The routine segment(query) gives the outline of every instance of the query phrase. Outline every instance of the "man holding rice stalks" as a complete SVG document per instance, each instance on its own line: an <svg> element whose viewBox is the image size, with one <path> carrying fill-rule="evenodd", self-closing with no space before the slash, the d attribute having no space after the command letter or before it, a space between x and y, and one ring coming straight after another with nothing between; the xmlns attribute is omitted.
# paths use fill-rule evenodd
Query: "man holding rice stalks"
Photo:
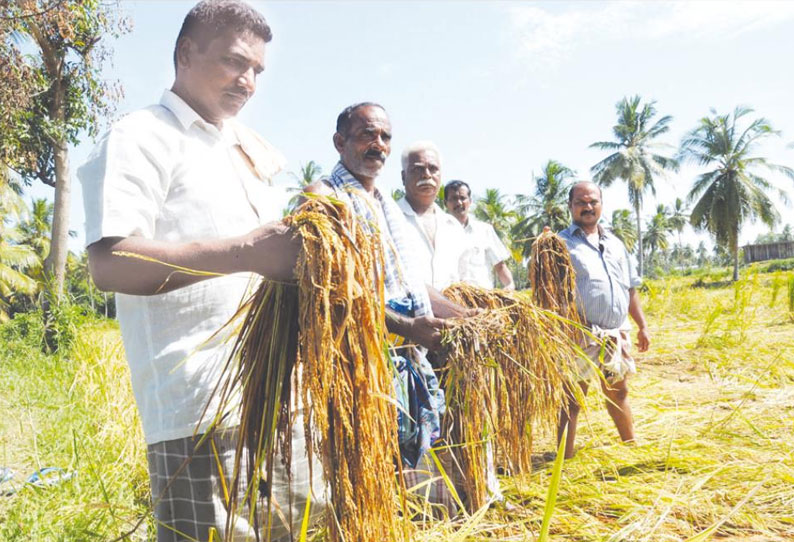
<svg viewBox="0 0 794 542"><path fill-rule="evenodd" d="M478 220L470 216L469 211L471 203L471 189L465 181L455 180L447 184L444 191L445 204L448 210L459 222L463 226L467 248L462 260L462 274L461 279L465 282L487 289L494 288L493 274L497 276L503 288L507 290L515 289L513 276L506 262L511 255L497 235L492 225Z"/></svg>
<svg viewBox="0 0 794 542"><path fill-rule="evenodd" d="M577 304L581 320L589 327L593 337L587 337L584 350L588 357L579 363L579 383L584 395L588 390L588 382L596 373L596 367L603 376L602 387L607 399L606 406L624 443L635 440L632 414L628 399L627 377L636 372L635 364L629 353L628 314L638 325L638 346L641 353L649 348L649 335L637 288L641 283L624 245L620 240L598 224L602 212L601 189L592 182L578 182L569 191L569 206L573 224L559 234L566 243L576 274ZM568 429L564 458L573 458L579 404L573 393L569 393L568 409L561 411L558 432L558 441L567 425Z"/></svg>
<svg viewBox="0 0 794 542"><path fill-rule="evenodd" d="M456 501L427 453L440 435L440 417L445 411L444 393L424 352L438 350L441 344L441 330L445 327L444 318L467 316L473 312L449 301L422 280L415 258L415 247L409 246L408 225L402 212L392 198L377 189L376 180L391 150L391 124L384 108L377 103L365 102L349 106L338 117L333 142L341 157L330 176L307 187L306 192L335 197L345 202L375 235L379 235L383 249L383 265L379 272L383 275L386 301L386 324L394 339L390 354L398 370L400 383L395 385L401 408L398 423L400 446L407 488L425 496L429 503L439 505L452 515L457 511Z"/></svg>
<svg viewBox="0 0 794 542"><path fill-rule="evenodd" d="M401 175L406 195L397 202L406 218L418 258L419 271L426 283L439 290L461 281L466 270L464 258L468 257L467 244L461 241L466 239L466 234L456 218L442 211L435 202L441 187L441 155L435 144L429 141L418 141L403 149ZM488 463L486 476L488 493L494 501L504 502L493 459L493 448L489 442L487 450Z"/></svg>
<svg viewBox="0 0 794 542"><path fill-rule="evenodd" d="M117 292L118 313L135 396L144 429L159 542L183 540L208 540L213 530L229 539L251 539L253 528L246 513L241 513L230 533L225 531L229 498L226 492L232 472L237 436L233 428L215 433L199 447L197 433L205 432L213 421L206 416L199 426L203 411L215 412L217 405L208 404L231 346L218 332L236 313L254 273L276 280L291 280L300 244L278 220L281 214L268 180L285 165L282 155L234 118L256 89L256 77L264 70L265 46L271 39L271 30L262 15L240 0L204 0L187 14L173 51L176 74L172 88L165 91L159 104L125 116L104 136L86 164L80 170L86 213L86 238L92 275L99 289ZM302 430L293 432L291 481L283 468L269 481L282 516L300 523L310 482ZM289 527L275 517L271 535L274 540L286 535ZM312 471L317 478L322 470L316 466ZM322 481L312 485L321 493Z"/></svg>

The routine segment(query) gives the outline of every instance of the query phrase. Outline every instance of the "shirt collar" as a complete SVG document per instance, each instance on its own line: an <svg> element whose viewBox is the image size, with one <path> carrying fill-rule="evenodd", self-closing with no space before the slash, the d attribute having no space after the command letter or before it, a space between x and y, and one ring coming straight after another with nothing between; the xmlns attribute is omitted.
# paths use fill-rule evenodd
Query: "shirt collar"
<svg viewBox="0 0 794 542"><path fill-rule="evenodd" d="M405 214L412 216L419 216L412 207L408 201L406 196L404 194L397 202L398 205ZM434 212L436 216L444 218L445 215L450 216L442 210L438 204L434 202L432 206Z"/></svg>
<svg viewBox="0 0 794 542"><path fill-rule="evenodd" d="M189 105L178 95L169 89L166 89L163 93L159 104L172 112L182 127L184 131L188 131L195 123L203 128L210 131L215 131L225 138L236 141L237 139L236 133L232 128L232 119L226 119L220 129L205 120Z"/></svg>
<svg viewBox="0 0 794 542"><path fill-rule="evenodd" d="M582 228L573 222L569 227L564 230L568 235L573 236L578 233L581 237L585 238L587 237ZM597 230L600 238L606 237L606 231L600 223L597 226Z"/></svg>

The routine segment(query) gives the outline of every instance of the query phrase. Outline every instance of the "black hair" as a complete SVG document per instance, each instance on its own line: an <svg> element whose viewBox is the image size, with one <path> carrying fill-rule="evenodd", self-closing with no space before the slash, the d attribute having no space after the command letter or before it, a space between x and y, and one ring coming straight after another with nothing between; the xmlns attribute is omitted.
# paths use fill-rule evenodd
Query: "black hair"
<svg viewBox="0 0 794 542"><path fill-rule="evenodd" d="M211 40L229 29L241 33L248 32L260 38L266 43L270 42L272 38L272 32L263 15L242 0L202 0L189 11L184 20L176 41L174 52L174 64L177 69L177 50L182 39L188 37L197 43L200 50L204 50Z"/></svg>
<svg viewBox="0 0 794 542"><path fill-rule="evenodd" d="M336 132L346 137L350 128L353 114L359 109L363 107L377 107L381 109L385 112L385 108L380 104L373 102L360 102L347 107L338 115L336 123Z"/></svg>
<svg viewBox="0 0 794 542"><path fill-rule="evenodd" d="M465 187L468 191L468 196L471 197L471 190L469 185L465 182L461 180L452 180L445 185L444 190L444 200L446 200L451 191L455 191L460 189L461 187Z"/></svg>
<svg viewBox="0 0 794 542"><path fill-rule="evenodd" d="M570 189L568 195L568 204L570 205L573 199L573 195L576 187L583 184L592 184L598 188L599 192L599 197L603 199L602 190L600 186L590 181L580 181L573 184Z"/></svg>

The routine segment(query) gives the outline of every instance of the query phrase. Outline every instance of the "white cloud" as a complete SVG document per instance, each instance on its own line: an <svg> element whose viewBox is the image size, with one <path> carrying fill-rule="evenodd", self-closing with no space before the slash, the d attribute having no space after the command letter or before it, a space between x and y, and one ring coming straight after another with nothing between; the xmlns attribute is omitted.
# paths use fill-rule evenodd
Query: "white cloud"
<svg viewBox="0 0 794 542"><path fill-rule="evenodd" d="M578 49L596 44L628 40L651 40L674 39L692 41L723 39L781 24L794 18L794 2L767 0L749 1L697 1L655 2L621 1L582 3L536 4L525 6L512 6L508 9L513 35L520 45L518 54L529 59L531 64L540 67L547 67L567 58Z"/></svg>

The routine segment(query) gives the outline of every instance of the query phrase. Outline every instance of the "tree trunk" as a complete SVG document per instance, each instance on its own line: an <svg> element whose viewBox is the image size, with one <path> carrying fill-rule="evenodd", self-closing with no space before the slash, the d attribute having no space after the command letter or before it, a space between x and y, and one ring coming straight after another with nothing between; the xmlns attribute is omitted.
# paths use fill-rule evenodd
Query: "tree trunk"
<svg viewBox="0 0 794 542"><path fill-rule="evenodd" d="M62 295L65 278L65 270L68 252L68 241L71 193L71 188L68 159L68 151L66 142L59 142L55 147L54 159L55 163L55 197L50 251L45 261L45 268L48 277L51 281L51 290L54 298L59 299Z"/></svg>
<svg viewBox="0 0 794 542"><path fill-rule="evenodd" d="M637 253L638 263L638 274L641 278L644 274L643 255L643 238L641 226L640 207L639 202L635 202L634 206L637 225L637 241L638 249Z"/></svg>
<svg viewBox="0 0 794 542"><path fill-rule="evenodd" d="M732 243L731 249L733 257L733 280L734 282L738 281L739 277L739 271L738 273L739 266L738 243L738 231L736 236Z"/></svg>

